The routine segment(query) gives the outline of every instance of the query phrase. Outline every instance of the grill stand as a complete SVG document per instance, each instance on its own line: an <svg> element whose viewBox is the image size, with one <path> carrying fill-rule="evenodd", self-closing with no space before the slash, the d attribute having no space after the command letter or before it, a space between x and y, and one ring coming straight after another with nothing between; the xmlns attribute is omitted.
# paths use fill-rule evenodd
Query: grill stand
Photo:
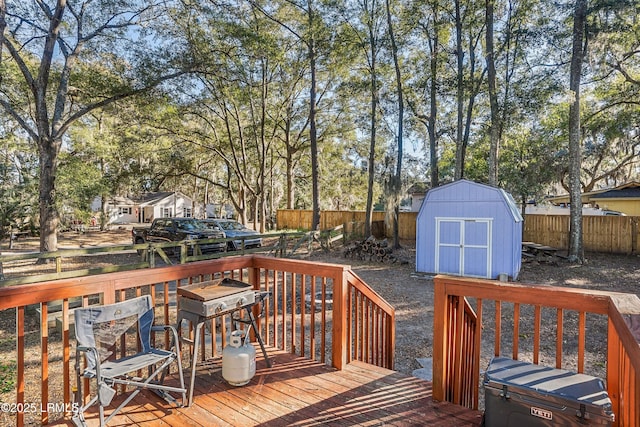
<svg viewBox="0 0 640 427"><path fill-rule="evenodd" d="M193 392L195 383L195 379L198 351L198 344L200 340L200 333L206 322L224 315L230 314L232 323L240 323L248 325L247 335L253 326L256 338L261 348L265 360L268 367L272 366L267 354L262 337L258 331L253 312L253 307L260 303L271 294L268 292L256 292L255 301L244 305L238 306L230 310L221 311L208 316L180 309L178 313L177 323L180 334L180 341L191 345L190 356L190 367L191 375L189 381L190 382L186 406L189 407L193 400ZM181 324L183 320L189 321L191 325L195 325L194 340L182 337L182 332ZM240 316L234 317L234 314L244 309L247 313L249 318L248 320L241 319Z"/></svg>

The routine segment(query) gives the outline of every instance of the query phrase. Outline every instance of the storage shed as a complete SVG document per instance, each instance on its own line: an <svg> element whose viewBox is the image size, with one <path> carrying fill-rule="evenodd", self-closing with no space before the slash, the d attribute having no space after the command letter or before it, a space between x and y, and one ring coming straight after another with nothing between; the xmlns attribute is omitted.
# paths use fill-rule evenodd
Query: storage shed
<svg viewBox="0 0 640 427"><path fill-rule="evenodd" d="M517 277L521 266L522 236L522 217L512 197L502 189L466 180L460 180L449 184L434 188L428 191L417 217L416 232L416 270L420 272L457 275L495 279L502 275L506 275L514 281Z"/></svg>

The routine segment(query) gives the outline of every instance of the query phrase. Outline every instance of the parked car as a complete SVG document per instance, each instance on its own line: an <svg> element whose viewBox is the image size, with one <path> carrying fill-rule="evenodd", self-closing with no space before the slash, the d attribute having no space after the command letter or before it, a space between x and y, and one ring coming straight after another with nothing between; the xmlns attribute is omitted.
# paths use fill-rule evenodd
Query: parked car
<svg viewBox="0 0 640 427"><path fill-rule="evenodd" d="M244 225L237 221L228 219L207 219L202 221L213 226L218 226L225 233L227 238L234 239L228 242L227 250L232 251L242 249L244 240L244 247L245 249L262 247L262 238L253 236L259 236L259 233L253 230L249 229Z"/></svg>
<svg viewBox="0 0 640 427"><path fill-rule="evenodd" d="M603 209L602 214L605 216L625 216L627 215L623 213L618 211L604 210Z"/></svg>
<svg viewBox="0 0 640 427"><path fill-rule="evenodd" d="M150 227L134 227L132 230L132 240L134 244L150 242L177 242L185 240L220 239L226 238L225 234L220 228L216 229L204 224L203 221L193 218L159 218L154 220ZM201 252L216 252L225 251L227 246L223 240L222 242L208 243L200 245Z"/></svg>

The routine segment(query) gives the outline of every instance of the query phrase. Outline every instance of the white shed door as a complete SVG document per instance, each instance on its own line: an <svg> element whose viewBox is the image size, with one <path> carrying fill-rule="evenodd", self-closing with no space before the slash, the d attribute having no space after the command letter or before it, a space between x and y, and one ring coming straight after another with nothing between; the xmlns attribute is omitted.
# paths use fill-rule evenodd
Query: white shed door
<svg viewBox="0 0 640 427"><path fill-rule="evenodd" d="M490 278L491 252L491 237L492 219L442 218L436 218L436 238L435 259L436 273L470 276L486 278Z"/></svg>

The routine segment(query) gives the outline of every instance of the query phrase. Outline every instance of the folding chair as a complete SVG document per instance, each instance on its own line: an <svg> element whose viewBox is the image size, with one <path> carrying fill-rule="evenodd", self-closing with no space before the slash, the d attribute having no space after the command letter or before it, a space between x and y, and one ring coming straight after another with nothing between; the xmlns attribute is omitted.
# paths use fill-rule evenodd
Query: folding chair
<svg viewBox="0 0 640 427"><path fill-rule="evenodd" d="M154 307L151 296L147 295L113 304L75 309L75 324L77 344L75 366L77 378L76 402L80 405L72 418L76 426L86 426L84 412L95 404L99 405L100 426L104 426L144 388L152 389L167 401L178 406L185 406L186 398L186 390L184 384L177 331L172 325L154 326ZM136 322L139 342L133 345L138 353L119 358L115 353L115 345L127 331L133 332ZM151 344L151 332L171 330L173 335L173 342L170 350L154 348ZM116 385L136 387L119 406L105 419L105 407L109 406L116 393ZM169 367L173 362L177 362L177 370L179 374L180 387L170 387L162 384ZM89 396L89 402L83 405L82 385L85 378L96 379L95 396ZM182 394L180 405L170 393ZM146 369L148 373L145 379L135 376ZM86 360L86 367L80 368L83 354Z"/></svg>

